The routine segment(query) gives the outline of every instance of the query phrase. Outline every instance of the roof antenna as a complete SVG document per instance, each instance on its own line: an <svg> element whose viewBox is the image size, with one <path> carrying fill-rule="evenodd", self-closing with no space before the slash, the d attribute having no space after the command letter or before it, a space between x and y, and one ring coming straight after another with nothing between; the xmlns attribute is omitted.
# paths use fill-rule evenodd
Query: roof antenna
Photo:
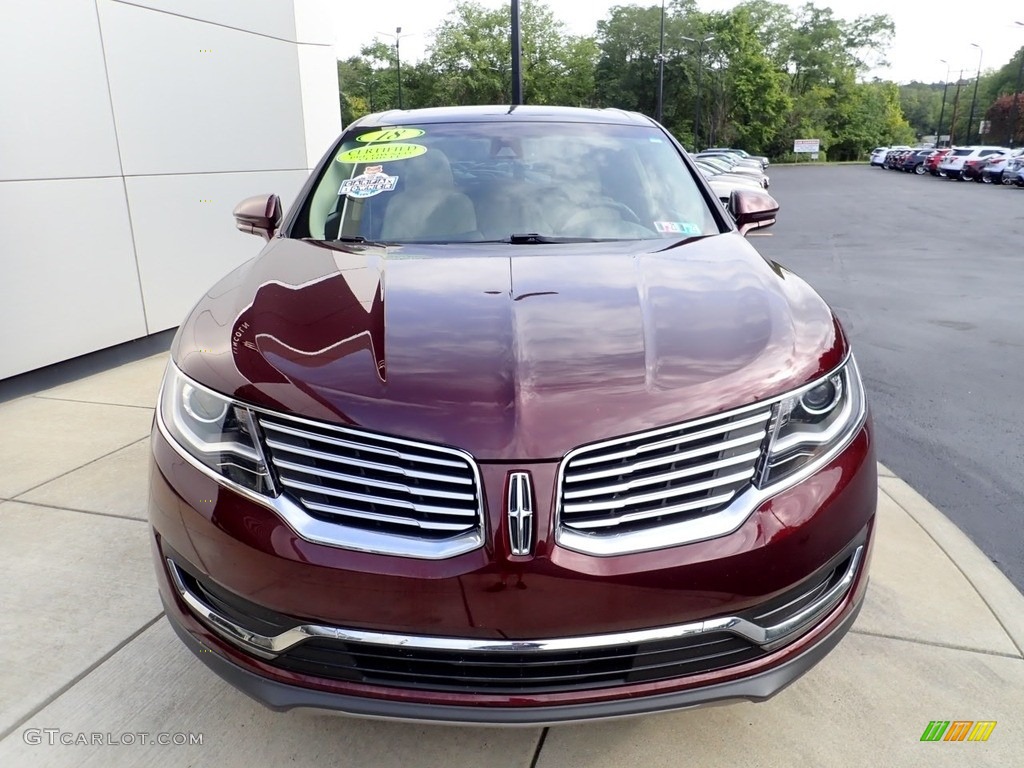
<svg viewBox="0 0 1024 768"><path fill-rule="evenodd" d="M523 93L521 67L520 13L520 7L519 0L511 0L511 104L514 106L523 104Z"/></svg>

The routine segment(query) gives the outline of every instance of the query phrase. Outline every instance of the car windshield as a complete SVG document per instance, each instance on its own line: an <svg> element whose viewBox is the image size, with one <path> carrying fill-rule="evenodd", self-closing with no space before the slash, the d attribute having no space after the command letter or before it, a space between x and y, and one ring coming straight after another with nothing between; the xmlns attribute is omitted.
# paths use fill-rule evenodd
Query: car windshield
<svg viewBox="0 0 1024 768"><path fill-rule="evenodd" d="M671 139L655 126L509 121L423 124L366 129L348 135L317 182L292 233L314 239L401 243L541 242L549 241L658 239L717 234L723 229Z"/></svg>

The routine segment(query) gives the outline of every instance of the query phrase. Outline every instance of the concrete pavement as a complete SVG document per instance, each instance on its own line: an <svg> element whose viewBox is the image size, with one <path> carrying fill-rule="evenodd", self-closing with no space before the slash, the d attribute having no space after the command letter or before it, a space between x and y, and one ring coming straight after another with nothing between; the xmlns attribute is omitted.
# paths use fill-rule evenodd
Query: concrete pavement
<svg viewBox="0 0 1024 768"><path fill-rule="evenodd" d="M0 405L0 538L3 674L0 678L0 766L241 766L286 764L300 766L589 766L851 766L1006 766L1019 764L1024 743L1024 597L954 525L905 483L881 466L879 525L867 602L852 632L821 665L768 703L732 705L614 721L551 728L491 729L380 722L305 712L278 714L264 709L219 680L183 648L162 617L150 560L145 515L147 435L165 355L158 355ZM921 735L930 720L995 720L998 724L987 742L920 742ZM202 745L141 743L158 733L202 734ZM59 733L67 740L135 743L62 744Z"/></svg>

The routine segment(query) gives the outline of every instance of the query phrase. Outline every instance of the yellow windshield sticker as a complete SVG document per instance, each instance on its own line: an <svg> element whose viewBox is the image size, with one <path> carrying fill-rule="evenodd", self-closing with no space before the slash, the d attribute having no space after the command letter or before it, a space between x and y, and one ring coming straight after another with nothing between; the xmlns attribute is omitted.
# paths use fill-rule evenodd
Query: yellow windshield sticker
<svg viewBox="0 0 1024 768"><path fill-rule="evenodd" d="M363 143L371 143L401 141L416 138L425 134L425 130L413 128L392 128L369 132L361 135L356 138L357 141Z"/></svg>
<svg viewBox="0 0 1024 768"><path fill-rule="evenodd" d="M392 144L371 145L363 147L359 147L342 152L337 157L338 161L348 163L373 163L400 160L416 157L427 152L427 148L423 145L403 143L390 143Z"/></svg>

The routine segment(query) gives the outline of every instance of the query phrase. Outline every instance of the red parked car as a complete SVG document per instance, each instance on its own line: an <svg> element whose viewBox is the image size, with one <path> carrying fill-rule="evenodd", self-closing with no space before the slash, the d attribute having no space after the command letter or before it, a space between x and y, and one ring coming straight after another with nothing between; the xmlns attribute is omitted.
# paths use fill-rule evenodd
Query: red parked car
<svg viewBox="0 0 1024 768"><path fill-rule="evenodd" d="M984 180L983 175L986 168L994 162L1005 158L1005 154L999 154L965 160L961 175L964 180L972 180L982 184Z"/></svg>
<svg viewBox="0 0 1024 768"><path fill-rule="evenodd" d="M934 176L939 176L938 166L946 155L948 155L951 150L950 148L943 148L937 150L925 160L924 166L927 172Z"/></svg>
<svg viewBox="0 0 1024 768"><path fill-rule="evenodd" d="M150 517L159 588L169 622L198 658L241 690L272 708L314 707L362 715L450 722L524 724L612 717L773 695L821 660L852 625L864 598L876 508L876 466L863 386L843 328L825 302L798 276L758 255L742 233L774 222L778 204L760 190L737 190L723 208L677 140L647 117L620 111L518 106L392 111L353 122L325 156L285 217L276 195L251 198L235 209L238 228L267 237L265 250L212 287L182 323L173 344L152 434Z"/></svg>

